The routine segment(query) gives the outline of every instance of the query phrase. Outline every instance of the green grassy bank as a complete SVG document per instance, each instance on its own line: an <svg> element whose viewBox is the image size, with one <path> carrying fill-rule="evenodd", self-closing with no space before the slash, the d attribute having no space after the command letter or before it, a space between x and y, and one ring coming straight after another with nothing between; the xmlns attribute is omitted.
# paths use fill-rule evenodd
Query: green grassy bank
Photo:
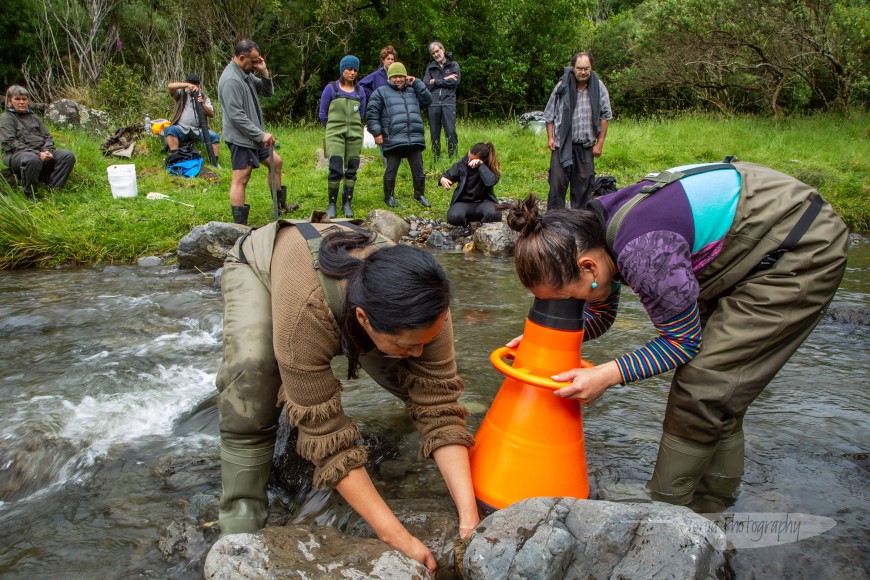
<svg viewBox="0 0 870 580"><path fill-rule="evenodd" d="M35 203L0 182L0 269L28 266L43 267L69 263L126 262L141 256L172 252L180 239L195 226L210 221L232 221L228 199L230 176L228 149L222 146L218 181L171 177L165 169L158 139L149 137L139 141L132 160L101 156L98 139L79 132L55 132L56 145L76 152L77 165L67 186L57 193L42 187ZM611 123L603 155L597 164L598 173L614 175L620 188L635 182L647 172L687 163L717 161L727 154L776 168L818 188L854 231L870 230L870 113L847 116L824 115L789 119L777 126L770 120L751 117L727 118L692 115L673 119L651 120L621 119ZM549 156L545 135L521 130L515 123L470 121L459 123L460 149L465 152L476 141L493 141L503 168L502 180L495 190L500 197L523 197L532 192L546 198ZM321 147L323 131L319 126L270 127L277 136L284 162L283 181L288 190L288 200L301 204L301 209L287 217L301 218L326 205L326 170L316 170L316 149ZM430 210L414 202L407 163L401 167L396 193L401 204L397 213L427 217L444 217L451 194L437 186L437 178L451 163L445 159L435 163L429 151L424 154ZM384 205L382 197L382 164L375 149L362 152L370 161L359 172L353 205L358 217ZM255 171L247 190L251 225L263 225L273 218L265 167ZM106 168L113 163L136 163L139 196L127 199L112 199ZM154 191L196 207L192 208L163 200L146 200L146 193Z"/></svg>

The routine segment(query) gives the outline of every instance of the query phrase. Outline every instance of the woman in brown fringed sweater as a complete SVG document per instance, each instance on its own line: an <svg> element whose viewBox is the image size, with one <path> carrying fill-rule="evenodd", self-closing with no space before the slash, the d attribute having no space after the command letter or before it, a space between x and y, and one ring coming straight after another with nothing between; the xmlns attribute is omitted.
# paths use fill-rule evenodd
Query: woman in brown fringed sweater
<svg viewBox="0 0 870 580"><path fill-rule="evenodd" d="M225 305L223 365L218 375L223 490L220 518L223 534L257 531L266 519L265 488L274 447L279 405L286 405L289 422L298 427L297 452L315 464L314 485L335 488L385 542L435 571L435 559L427 547L403 527L374 487L365 468L367 454L357 426L342 411L340 381L334 377L329 363L342 353L349 358L348 378L355 378L360 367L403 402L422 435L421 455L435 459L459 512L460 537L468 538L479 519L471 482L467 448L474 442L465 425L466 409L457 401L465 385L457 374L449 309L450 285L444 273L431 255L413 247L393 245L363 231L350 231L334 224L298 224L292 228L273 223L246 236L227 258L222 281ZM316 262L324 281L313 266L312 254L320 243Z"/></svg>

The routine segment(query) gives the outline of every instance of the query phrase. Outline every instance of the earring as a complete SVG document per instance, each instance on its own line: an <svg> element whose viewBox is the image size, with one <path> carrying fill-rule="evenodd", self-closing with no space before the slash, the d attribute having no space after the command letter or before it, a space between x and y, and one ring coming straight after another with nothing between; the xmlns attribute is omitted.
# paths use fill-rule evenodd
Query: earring
<svg viewBox="0 0 870 580"><path fill-rule="evenodd" d="M598 285L597 280L597 276L591 284L591 288L593 289L597 289Z"/></svg>

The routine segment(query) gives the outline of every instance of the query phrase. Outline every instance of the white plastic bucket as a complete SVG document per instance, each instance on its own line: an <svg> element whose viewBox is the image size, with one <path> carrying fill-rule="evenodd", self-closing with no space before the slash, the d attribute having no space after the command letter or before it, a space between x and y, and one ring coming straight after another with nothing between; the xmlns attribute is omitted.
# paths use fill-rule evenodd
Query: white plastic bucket
<svg viewBox="0 0 870 580"><path fill-rule="evenodd" d="M135 164L120 164L107 167L108 178L113 198L130 198L138 196L138 190L136 177Z"/></svg>

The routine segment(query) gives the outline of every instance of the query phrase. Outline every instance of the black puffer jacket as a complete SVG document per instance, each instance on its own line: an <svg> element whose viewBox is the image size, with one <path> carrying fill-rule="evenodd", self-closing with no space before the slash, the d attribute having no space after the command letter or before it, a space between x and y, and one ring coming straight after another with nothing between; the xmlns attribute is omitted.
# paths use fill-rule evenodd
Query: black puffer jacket
<svg viewBox="0 0 870 580"><path fill-rule="evenodd" d="M426 142L421 108L430 104L432 95L420 79L416 79L410 86L407 85L400 91L393 82L378 88L372 95L366 110L366 121L369 132L376 137L383 135L383 150L385 154L398 147L418 147L425 150Z"/></svg>

